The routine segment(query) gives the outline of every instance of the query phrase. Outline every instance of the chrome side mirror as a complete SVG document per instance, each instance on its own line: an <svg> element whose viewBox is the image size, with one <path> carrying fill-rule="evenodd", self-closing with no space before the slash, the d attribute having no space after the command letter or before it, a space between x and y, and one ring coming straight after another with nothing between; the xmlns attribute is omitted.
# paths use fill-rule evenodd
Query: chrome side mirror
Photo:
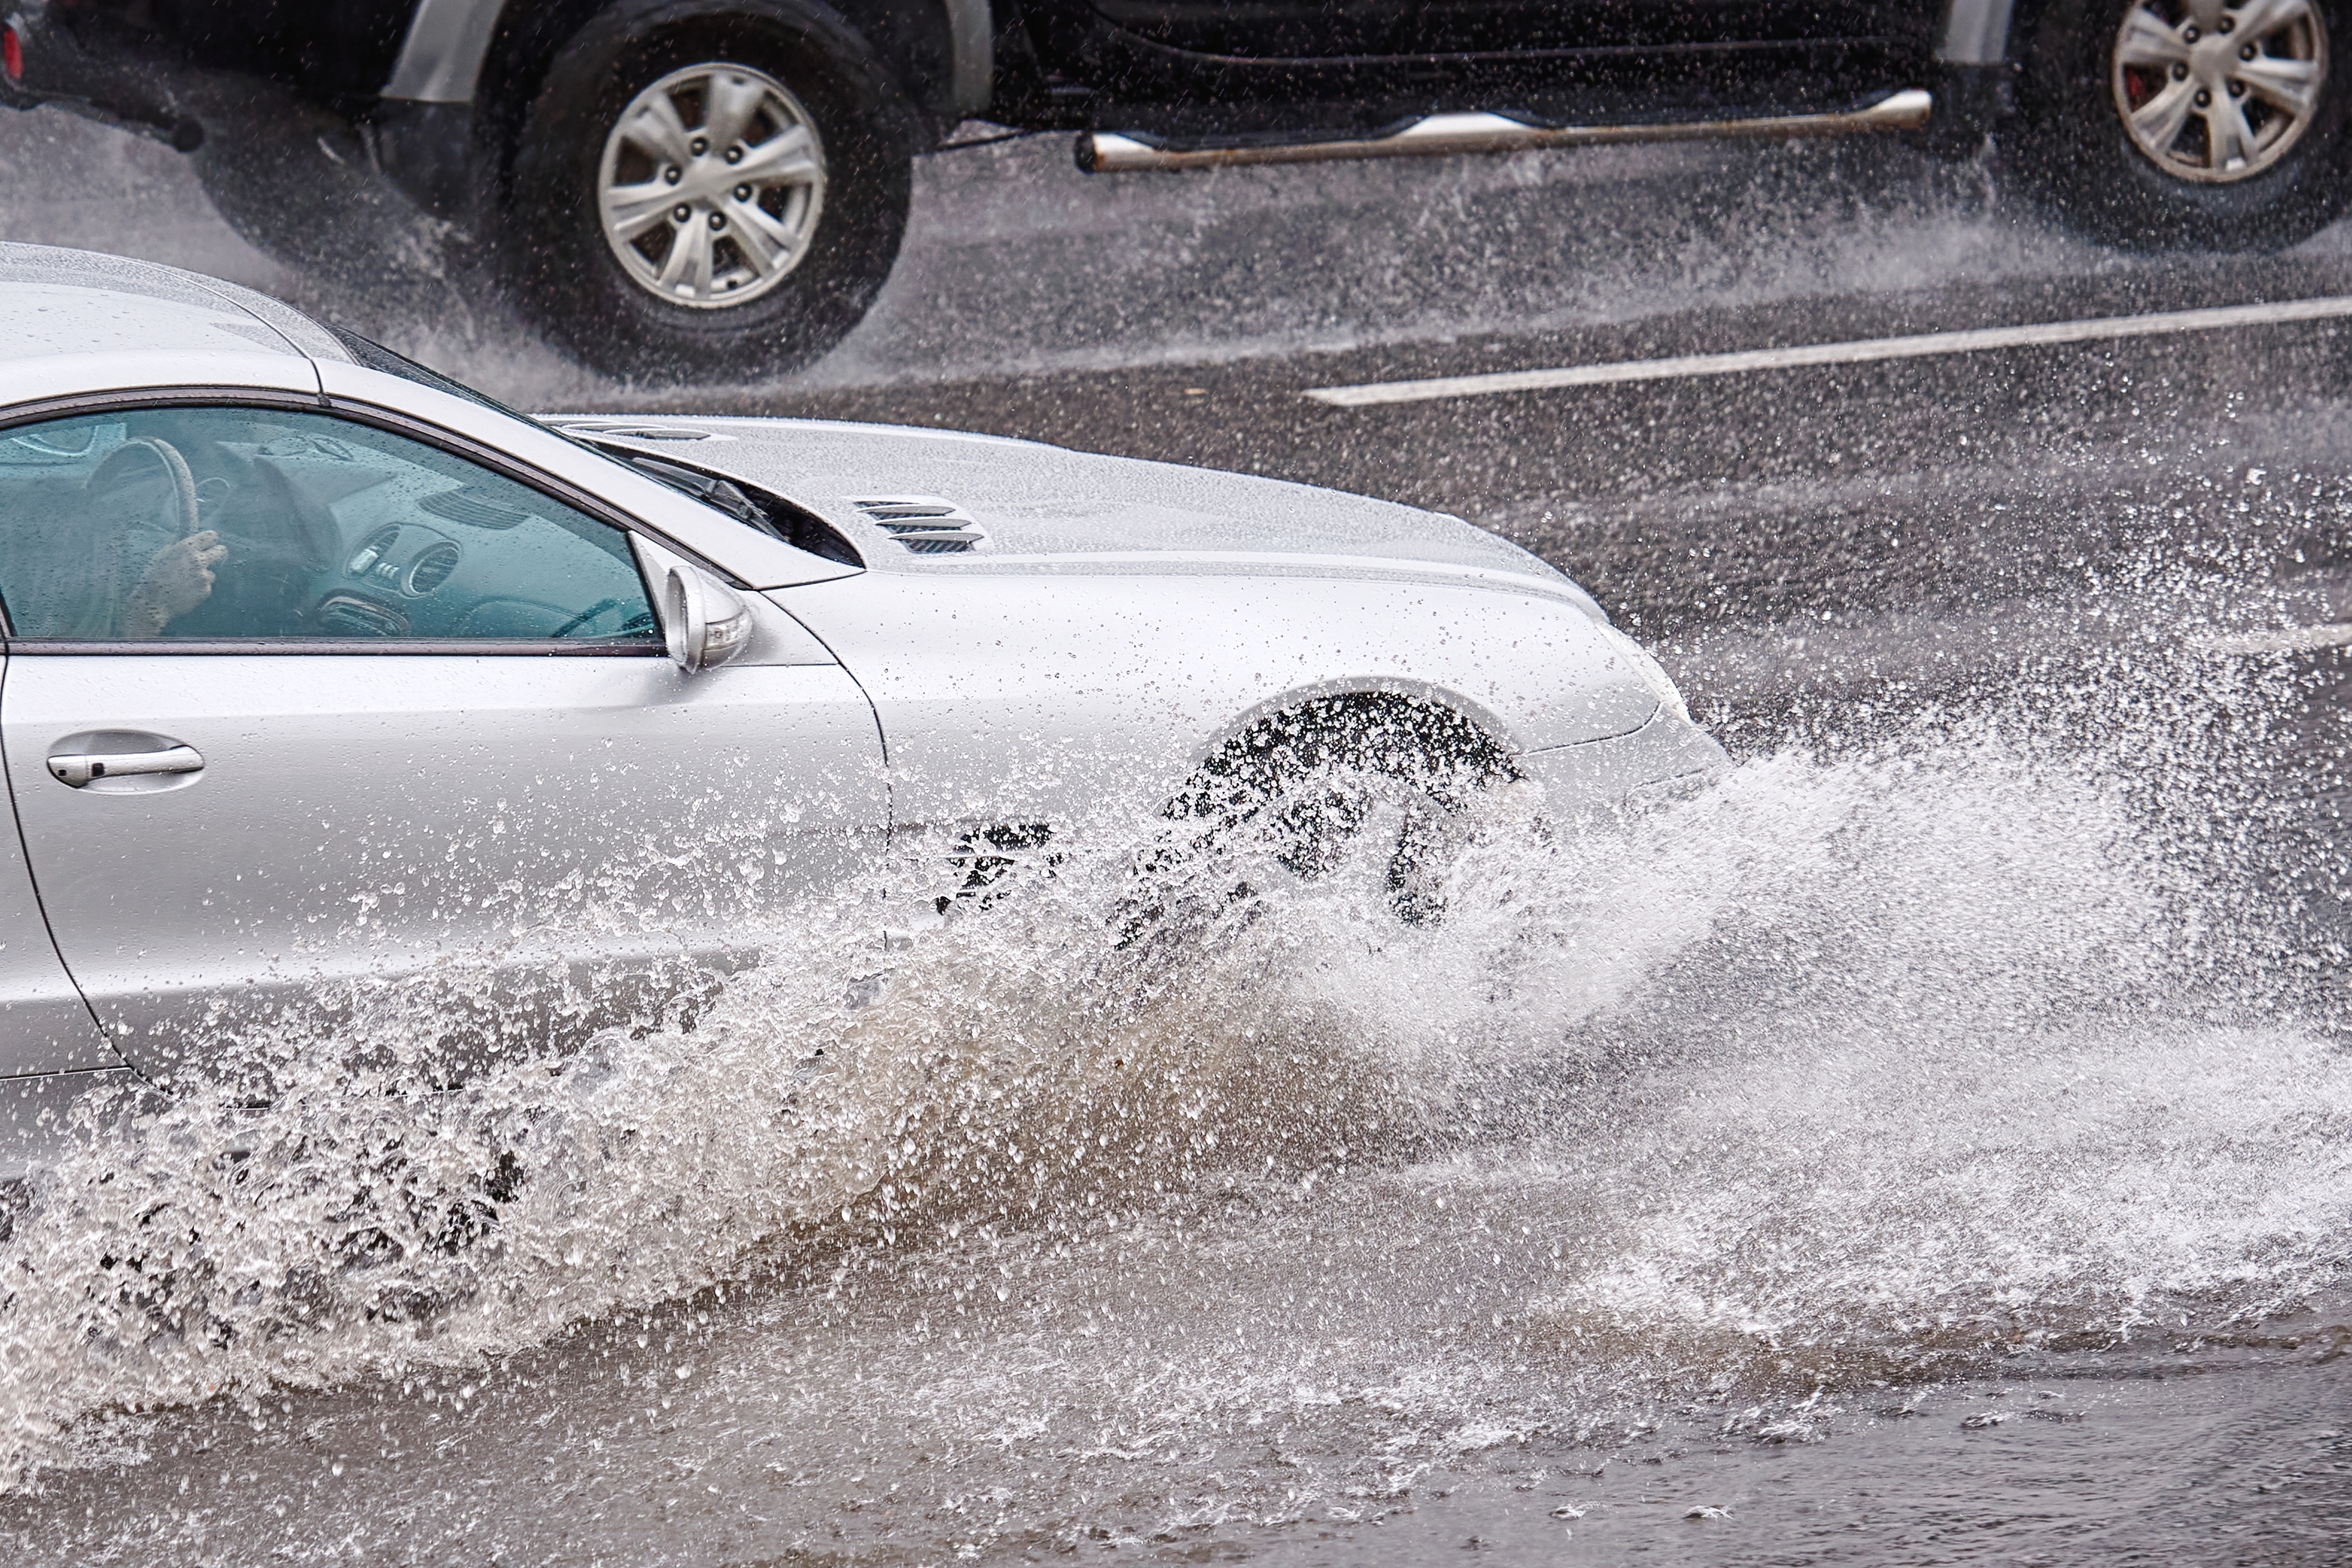
<svg viewBox="0 0 2352 1568"><path fill-rule="evenodd" d="M652 595L653 605L670 658L688 674L725 663L750 642L753 624L749 606L737 593L709 572L643 535L632 533L631 542Z"/></svg>

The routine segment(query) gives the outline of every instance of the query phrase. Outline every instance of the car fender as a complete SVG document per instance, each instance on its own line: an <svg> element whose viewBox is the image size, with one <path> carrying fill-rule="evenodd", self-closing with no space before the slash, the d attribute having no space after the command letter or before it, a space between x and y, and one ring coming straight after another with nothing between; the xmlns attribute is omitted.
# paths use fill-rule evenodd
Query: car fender
<svg viewBox="0 0 2352 1568"><path fill-rule="evenodd" d="M912 94L950 124L987 106L993 79L993 20L990 0L836 0L834 8L892 62ZM382 96L387 100L423 103L470 104L476 100L499 28L512 0L419 0Z"/></svg>
<svg viewBox="0 0 2352 1568"><path fill-rule="evenodd" d="M1232 570L880 574L771 591L850 671L874 703L889 752L895 827L985 826L1156 812L1205 759L1267 715L1332 696L1385 690L1443 705L1474 721L1513 756L1639 731L1663 704L1619 637L1565 602L1481 586L1395 577L1235 573Z"/></svg>

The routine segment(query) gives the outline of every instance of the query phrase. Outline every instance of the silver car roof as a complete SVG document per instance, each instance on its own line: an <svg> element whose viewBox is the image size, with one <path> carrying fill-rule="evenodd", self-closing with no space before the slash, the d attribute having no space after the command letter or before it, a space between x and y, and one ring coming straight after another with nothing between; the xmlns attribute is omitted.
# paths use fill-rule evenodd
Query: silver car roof
<svg viewBox="0 0 2352 1568"><path fill-rule="evenodd" d="M43 246L0 242L0 319L9 325L0 336L0 364L50 355L126 352L224 351L339 361L352 358L330 331L297 310L249 289L176 268L116 256Z"/></svg>
<svg viewBox="0 0 2352 1568"><path fill-rule="evenodd" d="M831 580L860 570L795 548L680 493L616 459L560 436L521 416L368 366L320 323L259 293L175 268L107 255L0 242L0 407L159 386L266 388L383 407L489 445L565 483L598 495L658 538L759 589Z"/></svg>

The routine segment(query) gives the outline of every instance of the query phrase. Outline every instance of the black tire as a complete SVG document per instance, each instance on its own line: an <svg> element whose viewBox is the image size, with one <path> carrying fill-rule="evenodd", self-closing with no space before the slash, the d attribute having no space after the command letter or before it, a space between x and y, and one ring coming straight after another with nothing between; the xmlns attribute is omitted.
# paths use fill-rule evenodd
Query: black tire
<svg viewBox="0 0 2352 1568"><path fill-rule="evenodd" d="M1519 776L1504 748L1460 714L1390 694L1366 694L1323 701L1272 716L1220 749L1165 810L1171 826L1141 868L1143 884L1122 921L1123 939L1194 933L1205 923L1248 914L1259 889L1247 880L1248 863L1310 884L1361 849L1384 856L1384 895L1390 911L1403 924L1431 923L1444 917L1444 884L1460 848L1451 831L1485 791Z"/></svg>
<svg viewBox="0 0 2352 1568"><path fill-rule="evenodd" d="M2351 198L2352 136L2347 136L2347 115L2352 113L2352 7L2338 0L2312 0L2325 39L2326 71L2306 124L2273 162L2242 176L2205 183L2170 171L2135 141L2117 101L2116 53L2126 18L2146 8L2164 21L2185 24L2190 19L2183 0L2057 0L2037 18L2019 82L2020 115L2001 138L2003 157L2030 192L2067 226L2103 242L2136 249L2272 250L2302 241L2336 219ZM2149 66L2137 79L2140 92L2161 90L2170 70ZM2182 130L2190 148L2210 145L2201 112ZM2243 100L2251 120L2279 112L2252 95Z"/></svg>
<svg viewBox="0 0 2352 1568"><path fill-rule="evenodd" d="M619 0L566 44L526 115L493 234L521 312L583 363L607 374L661 383L738 379L798 369L830 350L863 318L894 265L907 222L917 121L902 91L866 42L829 8L800 0ZM607 135L635 96L673 71L714 62L748 67L782 83L805 110L824 150L824 204L806 250L781 284L742 305L701 309L669 303L631 277L604 236L596 186Z"/></svg>

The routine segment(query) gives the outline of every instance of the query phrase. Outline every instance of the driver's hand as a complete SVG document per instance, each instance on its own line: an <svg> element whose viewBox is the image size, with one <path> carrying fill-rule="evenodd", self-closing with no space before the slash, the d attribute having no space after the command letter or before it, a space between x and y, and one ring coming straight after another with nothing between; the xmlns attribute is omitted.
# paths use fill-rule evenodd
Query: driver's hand
<svg viewBox="0 0 2352 1568"><path fill-rule="evenodd" d="M125 605L123 636L139 640L159 636L172 620L194 609L207 599L215 587L214 570L228 553L215 530L205 530L164 545L152 556Z"/></svg>

